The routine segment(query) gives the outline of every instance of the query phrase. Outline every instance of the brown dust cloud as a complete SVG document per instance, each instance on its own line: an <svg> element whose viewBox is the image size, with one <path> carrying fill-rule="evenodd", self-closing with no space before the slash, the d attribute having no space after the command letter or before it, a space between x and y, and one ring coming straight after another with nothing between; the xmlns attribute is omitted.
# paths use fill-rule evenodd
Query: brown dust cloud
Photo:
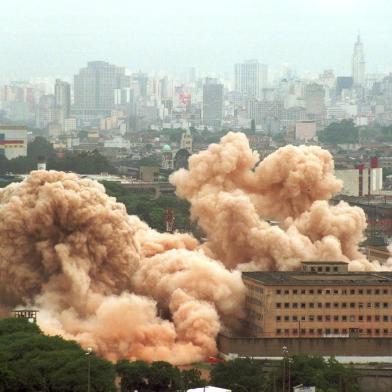
<svg viewBox="0 0 392 392"><path fill-rule="evenodd" d="M156 232L136 217L127 215L125 207L106 194L103 186L92 180L79 178L76 174L51 171L33 171L23 182L10 185L0 191L0 312L4 314L17 306L39 308L39 325L45 333L76 340L84 347L91 347L100 355L111 360L123 359L164 360L178 365L196 362L216 353L216 337L221 328L236 328L243 314L245 288L241 278L241 270L296 270L302 260L346 260L351 270L377 270L389 267L368 262L358 249L366 224L364 212L343 202L333 206L327 202L343 185L335 178L333 160L329 152L316 146L282 147L260 162L258 154L250 149L246 135L230 132L217 143L189 159L189 170L180 169L170 177L178 196L191 202L191 214L205 234L206 239L201 243L190 234ZM270 224L271 220L280 224Z"/></svg>

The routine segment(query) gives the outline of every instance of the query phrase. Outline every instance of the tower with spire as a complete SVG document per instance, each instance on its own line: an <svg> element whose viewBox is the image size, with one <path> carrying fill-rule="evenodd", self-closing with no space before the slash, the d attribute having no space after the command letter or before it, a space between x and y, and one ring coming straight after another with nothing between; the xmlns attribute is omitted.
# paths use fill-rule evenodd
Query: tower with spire
<svg viewBox="0 0 392 392"><path fill-rule="evenodd" d="M353 54L352 59L352 73L353 81L354 85L359 86L364 86L365 82L365 62L363 44L361 41L360 32L357 36L357 41L355 42Z"/></svg>

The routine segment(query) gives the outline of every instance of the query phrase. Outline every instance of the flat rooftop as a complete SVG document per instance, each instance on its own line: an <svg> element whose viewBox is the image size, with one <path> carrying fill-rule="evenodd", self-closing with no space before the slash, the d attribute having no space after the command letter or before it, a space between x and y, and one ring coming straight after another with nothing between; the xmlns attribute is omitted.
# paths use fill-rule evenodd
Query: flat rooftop
<svg viewBox="0 0 392 392"><path fill-rule="evenodd" d="M267 285L275 286L276 285L296 285L300 286L309 285L314 285L318 286L323 285L351 285L356 286L361 285L365 286L384 285L392 285L392 272L358 272L338 273L334 274L330 273L315 273L299 271L258 271L256 272L243 272L242 275L244 280L250 280Z"/></svg>

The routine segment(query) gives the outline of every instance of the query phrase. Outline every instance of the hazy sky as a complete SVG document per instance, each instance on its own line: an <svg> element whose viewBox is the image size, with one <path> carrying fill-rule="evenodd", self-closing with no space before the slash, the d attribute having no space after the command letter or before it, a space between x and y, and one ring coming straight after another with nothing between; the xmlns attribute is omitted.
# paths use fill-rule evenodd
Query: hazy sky
<svg viewBox="0 0 392 392"><path fill-rule="evenodd" d="M359 28L365 45L367 68L370 72L382 72L392 69L392 0L179 0L0 0L0 78L22 79L32 76L45 76L72 75L89 60L106 60L133 70L143 69L149 71L169 70L174 71L195 65L202 71L232 71L234 63L249 58L256 58L274 68L283 63L290 63L299 71L320 71L327 68L333 68L340 74L349 73L352 49Z"/></svg>

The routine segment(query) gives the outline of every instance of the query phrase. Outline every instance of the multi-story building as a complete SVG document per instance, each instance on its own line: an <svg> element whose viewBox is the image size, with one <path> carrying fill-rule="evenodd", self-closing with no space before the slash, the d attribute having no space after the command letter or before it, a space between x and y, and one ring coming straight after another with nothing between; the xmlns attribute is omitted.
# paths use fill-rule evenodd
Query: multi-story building
<svg viewBox="0 0 392 392"><path fill-rule="evenodd" d="M5 125L0 125L0 156L4 156L8 159L12 159L21 156L27 156L27 129L25 126Z"/></svg>
<svg viewBox="0 0 392 392"><path fill-rule="evenodd" d="M56 78L55 85L55 100L56 106L61 109L61 123L64 124L64 120L70 117L71 101L71 92L70 83L66 82Z"/></svg>
<svg viewBox="0 0 392 392"><path fill-rule="evenodd" d="M365 62L363 45L361 41L360 35L358 33L356 44L355 42L352 58L352 74L354 85L360 86L364 86L365 82Z"/></svg>
<svg viewBox="0 0 392 392"><path fill-rule="evenodd" d="M74 76L74 107L73 111L74 115L82 120L89 121L98 119L110 115L110 111L114 106L114 101L115 97L114 90L117 89L130 86L130 77L125 74L125 69L102 61L89 62L87 67L81 69L78 74Z"/></svg>
<svg viewBox="0 0 392 392"><path fill-rule="evenodd" d="M280 124L280 122L284 108L284 103L280 100L260 100L253 98L247 101L247 114L249 119L255 120L255 124L258 125L266 126L270 120L274 120Z"/></svg>
<svg viewBox="0 0 392 392"><path fill-rule="evenodd" d="M244 272L242 276L247 289L246 306L247 317L244 324L247 334L254 337L275 338L279 337L310 338L388 337L392 336L392 272L349 272L347 262L331 262L309 261L302 263L302 271L278 272Z"/></svg>
<svg viewBox="0 0 392 392"><path fill-rule="evenodd" d="M260 97L263 88L267 86L268 73L268 69L266 65L260 63L256 60L248 60L243 63L239 63L235 65L235 91L240 93L243 97Z"/></svg>
<svg viewBox="0 0 392 392"><path fill-rule="evenodd" d="M43 95L40 97L39 104L37 108L36 121L36 127L43 129L48 129L49 124L56 123L60 122L60 118L61 110L57 107L56 103L56 99L54 95L49 94L47 95Z"/></svg>
<svg viewBox="0 0 392 392"><path fill-rule="evenodd" d="M305 98L306 110L309 120L313 120L316 121L318 129L322 129L325 124L325 118L326 114L325 105L325 90L323 86L315 83L311 83L306 86L305 93Z"/></svg>
<svg viewBox="0 0 392 392"><path fill-rule="evenodd" d="M217 79L213 78L207 78L203 87L203 123L208 126L220 127L222 122L223 116L223 84L218 83Z"/></svg>

